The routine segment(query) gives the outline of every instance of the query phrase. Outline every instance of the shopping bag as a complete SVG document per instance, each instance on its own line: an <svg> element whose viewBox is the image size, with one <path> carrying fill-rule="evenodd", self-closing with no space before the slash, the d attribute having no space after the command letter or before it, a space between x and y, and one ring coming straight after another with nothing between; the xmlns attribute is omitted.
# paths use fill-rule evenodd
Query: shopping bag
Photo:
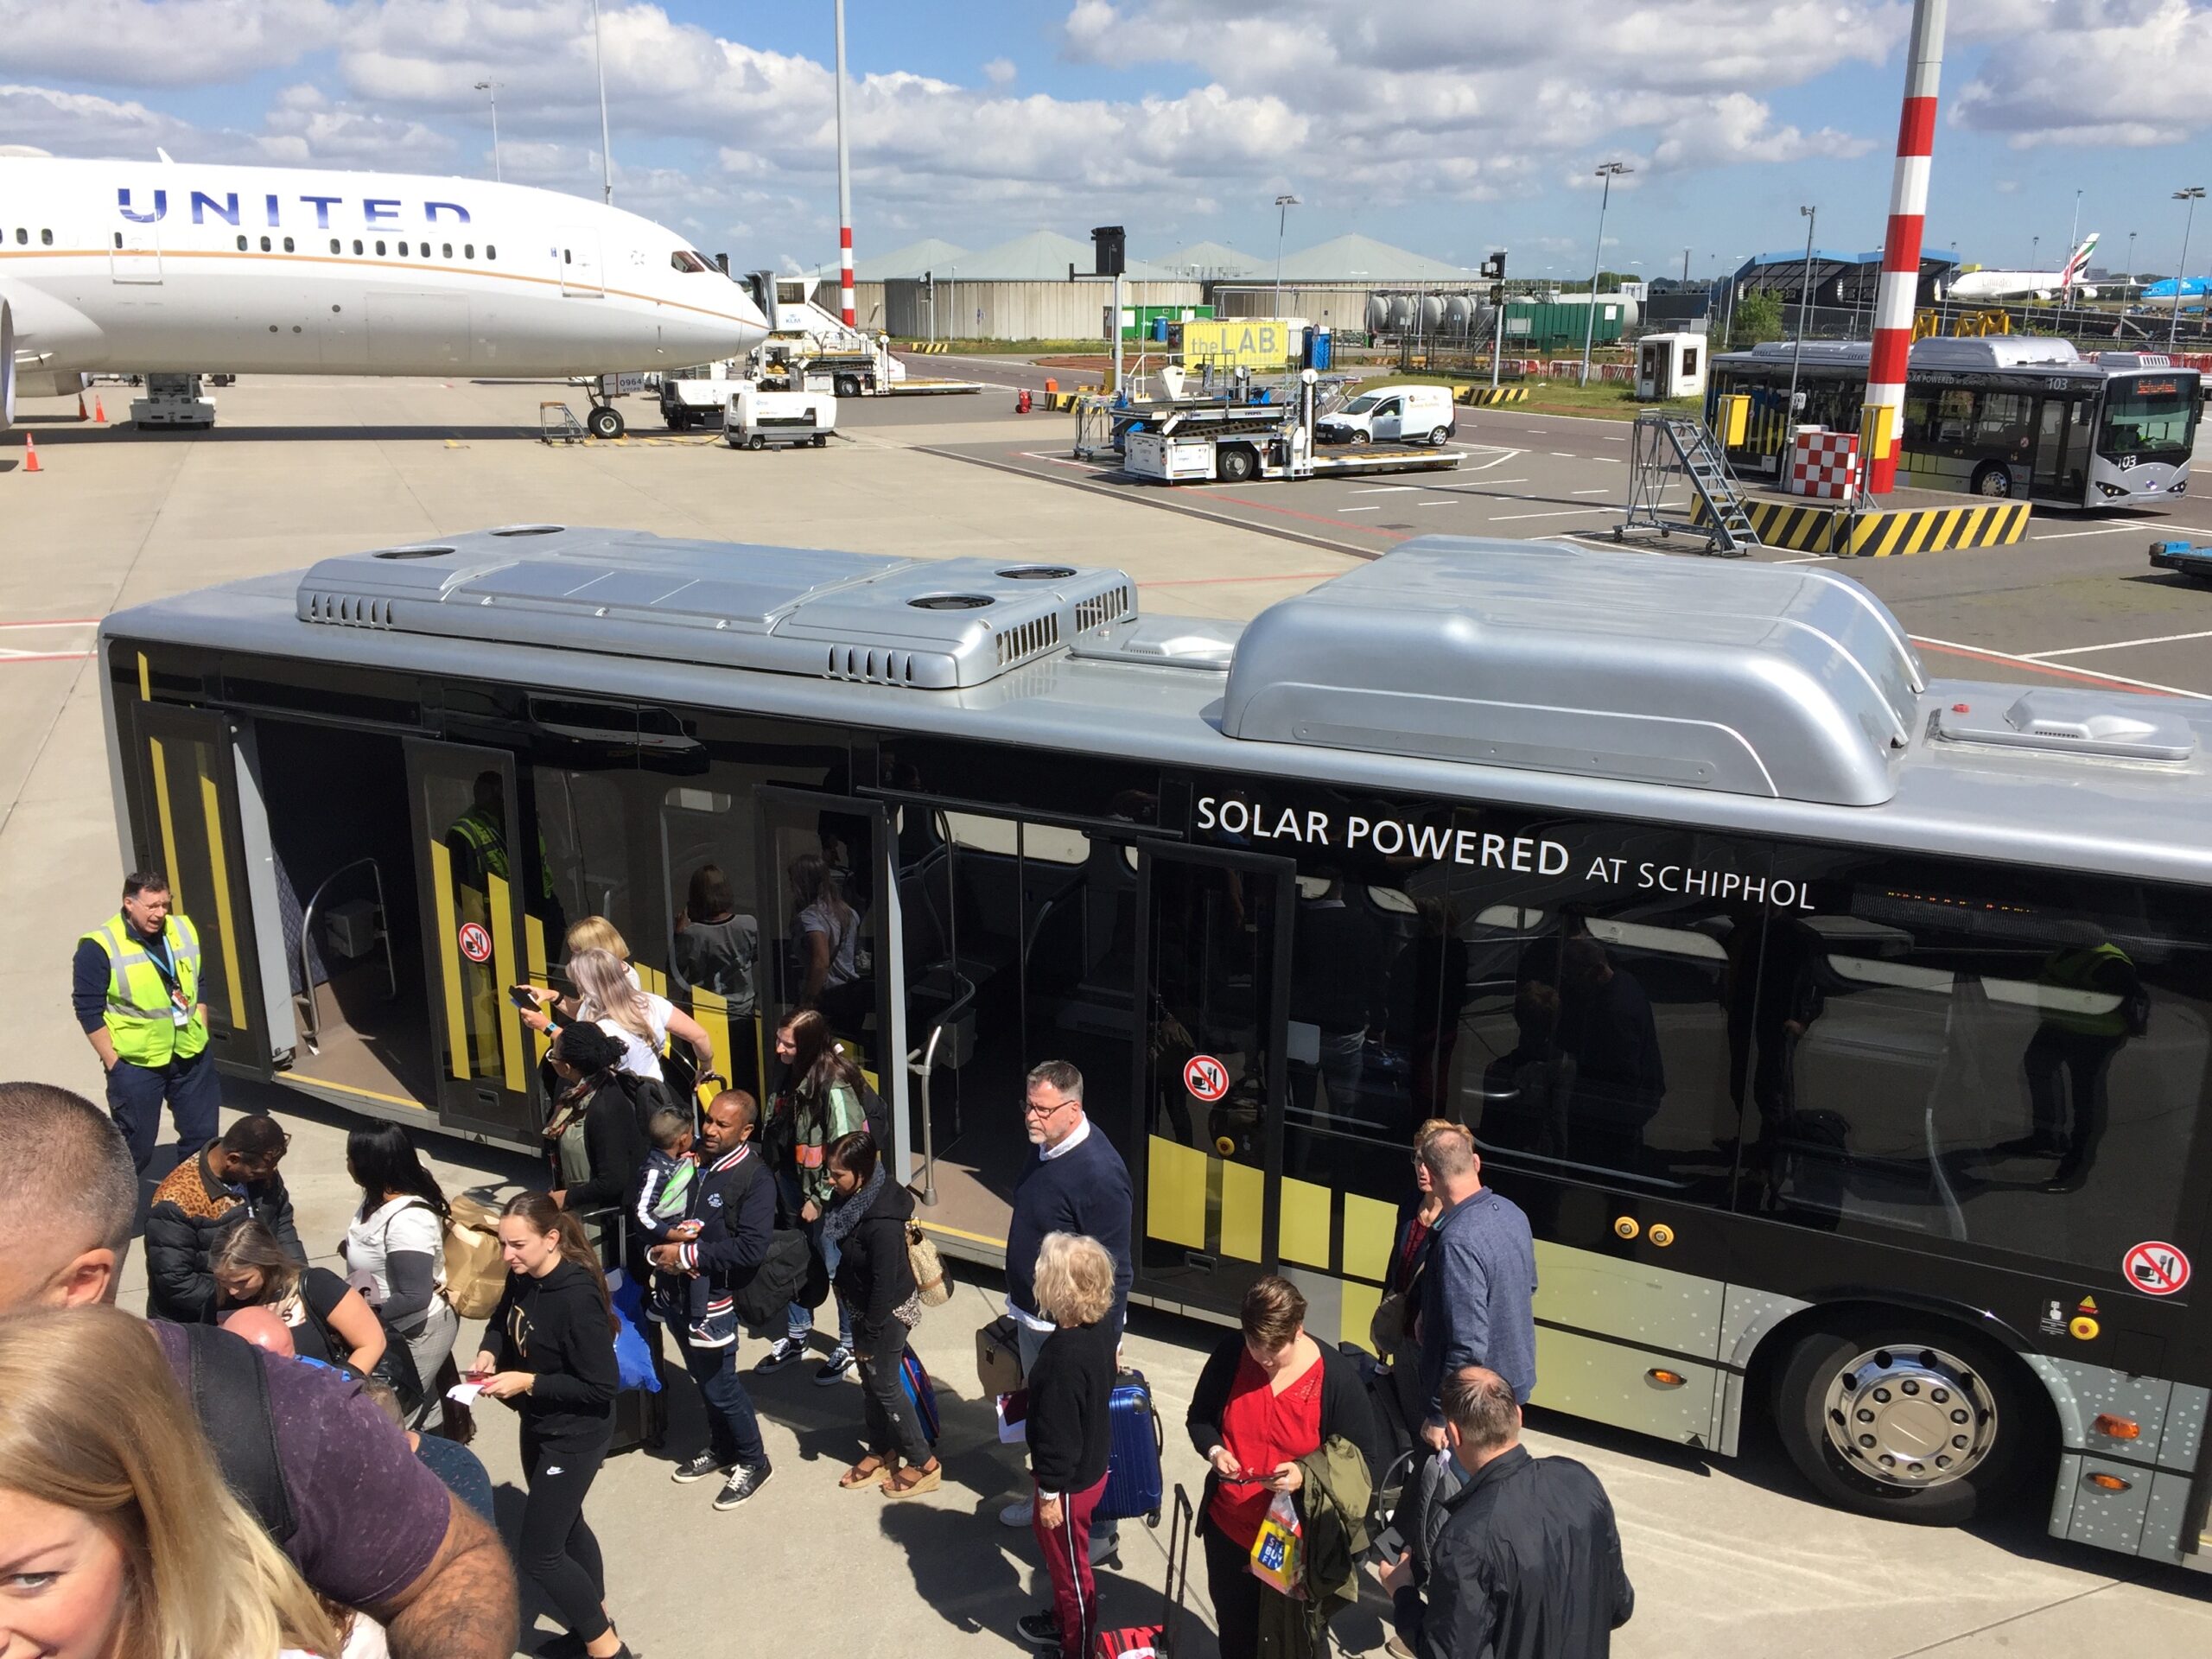
<svg viewBox="0 0 2212 1659"><path fill-rule="evenodd" d="M915 1409L925 1438L932 1446L940 1436L941 1426L935 1387L924 1365L910 1346L903 1351L899 1363L899 1380L904 1395Z"/></svg>
<svg viewBox="0 0 2212 1659"><path fill-rule="evenodd" d="M1028 1394L1026 1389L995 1396L999 1443L1009 1445L1026 1444Z"/></svg>
<svg viewBox="0 0 2212 1659"><path fill-rule="evenodd" d="M1300 1576L1301 1527L1295 1505L1289 1493L1276 1492L1250 1551L1250 1569L1254 1575L1278 1592L1287 1595L1297 1594Z"/></svg>
<svg viewBox="0 0 2212 1659"><path fill-rule="evenodd" d="M641 1289L619 1268L606 1275L617 1324L614 1345L620 1388L658 1393L662 1384L652 1360L652 1352L639 1328L645 1313Z"/></svg>

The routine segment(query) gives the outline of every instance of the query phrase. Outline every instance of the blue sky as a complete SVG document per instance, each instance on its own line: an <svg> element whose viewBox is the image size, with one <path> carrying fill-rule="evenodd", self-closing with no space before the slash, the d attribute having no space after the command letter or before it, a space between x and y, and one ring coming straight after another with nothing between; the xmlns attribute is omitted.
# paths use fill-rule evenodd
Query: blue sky
<svg viewBox="0 0 2212 1659"><path fill-rule="evenodd" d="M1822 246L1876 247L1883 237L1908 8L1901 0L1562 0L1524 10L1476 0L1373 9L1306 0L849 0L856 239L863 256L929 235L976 248L1043 225L1080 237L1096 222L1126 223L1135 251L1155 255L1205 238L1271 255L1279 191L1299 194L1287 240L1293 249L1355 230L1464 264L1506 245L1517 273L1586 271L1596 229L1595 162L1620 156L1637 169L1614 194L1605 228L1607 264L1706 276L1750 252L1802 245L1801 202L1818 205ZM502 157L509 178L594 194L600 165L587 0L0 0L0 143L67 154L148 153L467 174L489 172L490 132L479 78L500 81ZM2138 269L2171 271L2182 232L2174 188L2212 180L2202 138L2212 69L2212 0L1956 0L1947 52L1929 239L1985 264L2057 265L2081 190L2081 230L2102 232L2098 264L2126 264L2131 230ZM604 0L618 199L753 265L835 258L830 0L760 7Z"/></svg>

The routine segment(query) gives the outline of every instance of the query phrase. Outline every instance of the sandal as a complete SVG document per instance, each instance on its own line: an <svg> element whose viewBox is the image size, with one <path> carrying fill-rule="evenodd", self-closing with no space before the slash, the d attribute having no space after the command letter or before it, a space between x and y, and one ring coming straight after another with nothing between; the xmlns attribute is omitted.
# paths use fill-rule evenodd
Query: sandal
<svg viewBox="0 0 2212 1659"><path fill-rule="evenodd" d="M910 1466L893 1474L882 1484L883 1494L887 1499L906 1498L940 1490L943 1472L941 1461L934 1460L925 1467Z"/></svg>
<svg viewBox="0 0 2212 1659"><path fill-rule="evenodd" d="M855 1490L879 1486L896 1475L895 1461L880 1458L871 1453L847 1470L837 1483L842 1490Z"/></svg>

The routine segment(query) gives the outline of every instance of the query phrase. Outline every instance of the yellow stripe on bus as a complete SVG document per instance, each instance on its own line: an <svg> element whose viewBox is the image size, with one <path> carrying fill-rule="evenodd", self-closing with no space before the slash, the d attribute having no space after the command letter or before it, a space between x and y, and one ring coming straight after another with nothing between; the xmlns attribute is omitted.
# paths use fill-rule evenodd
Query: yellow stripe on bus
<svg viewBox="0 0 2212 1659"><path fill-rule="evenodd" d="M434 838L429 843L433 881L435 915L439 931L436 944L445 997L447 1034L449 1048L449 1069L455 1078L466 1081L471 1077L467 1028L463 1012L463 995L458 958L457 925L451 853L441 839Z"/></svg>
<svg viewBox="0 0 2212 1659"><path fill-rule="evenodd" d="M526 913L522 919L522 941L523 960L530 968L530 982L534 985L545 984L545 924ZM546 1050L553 1046L553 1039L540 1030L530 1033L530 1058L533 1065L544 1059Z"/></svg>
<svg viewBox="0 0 2212 1659"><path fill-rule="evenodd" d="M1278 1253L1282 1261L1298 1262L1325 1269L1331 1266L1331 1235L1332 1188L1287 1177L1281 1182Z"/></svg>
<svg viewBox="0 0 2212 1659"><path fill-rule="evenodd" d="M735 1067L725 998L721 994L702 988L694 988L691 994L693 1017L706 1033L713 1047L716 1070Z"/></svg>
<svg viewBox="0 0 2212 1659"><path fill-rule="evenodd" d="M487 888L490 913L488 924L493 944L493 968L499 982L495 991L505 1086L518 1095L527 1091L526 1074L523 1058L519 1012L504 988L516 982L513 947L514 908L509 882L497 874L488 874Z"/></svg>
<svg viewBox="0 0 2212 1659"><path fill-rule="evenodd" d="M1343 1268L1346 1274L1380 1281L1387 1277L1390 1250L1396 1231L1397 1211L1394 1205L1365 1196L1346 1193L1344 1200Z"/></svg>
<svg viewBox="0 0 2212 1659"><path fill-rule="evenodd" d="M167 775L165 747L159 738L148 739L162 843L163 868L170 879L172 907L181 912L188 909L181 882L168 782Z"/></svg>
<svg viewBox="0 0 2212 1659"><path fill-rule="evenodd" d="M1221 1166L1220 1252L1223 1255L1255 1262L1263 1262L1264 1172L1255 1166L1224 1160Z"/></svg>
<svg viewBox="0 0 2212 1659"><path fill-rule="evenodd" d="M240 941L235 928L221 819L219 794L214 777L204 772L200 776L201 802L205 820L231 1023L235 1030L244 1032L249 1026L239 962Z"/></svg>
<svg viewBox="0 0 2212 1659"><path fill-rule="evenodd" d="M150 675L149 660L145 653L142 652L137 654L137 663L140 695L143 702L150 702Z"/></svg>
<svg viewBox="0 0 2212 1659"><path fill-rule="evenodd" d="M1209 1161L1205 1153L1154 1135L1149 1138L1147 1236L1203 1251L1206 1245L1206 1196Z"/></svg>

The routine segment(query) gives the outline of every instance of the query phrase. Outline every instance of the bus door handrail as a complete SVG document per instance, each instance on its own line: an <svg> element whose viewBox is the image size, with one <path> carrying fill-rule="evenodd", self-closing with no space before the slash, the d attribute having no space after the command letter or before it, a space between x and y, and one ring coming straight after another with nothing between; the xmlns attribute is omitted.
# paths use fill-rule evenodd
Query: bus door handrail
<svg viewBox="0 0 2212 1659"><path fill-rule="evenodd" d="M311 1053L319 1055L321 1031L312 953L312 928L315 912L329 885L365 864L372 874L376 895L378 934L386 957L389 988L387 1000L396 1000L399 993L380 867L374 856L365 856L337 868L318 885L302 911L300 954L307 1021L306 1041Z"/></svg>
<svg viewBox="0 0 2212 1659"><path fill-rule="evenodd" d="M919 1201L933 1208L938 1201L934 1181L934 1154L930 1081L938 1048L945 1031L945 1022L942 1020L933 1025L925 1047L908 1055L909 1074L918 1079L923 1135L923 1188Z"/></svg>

